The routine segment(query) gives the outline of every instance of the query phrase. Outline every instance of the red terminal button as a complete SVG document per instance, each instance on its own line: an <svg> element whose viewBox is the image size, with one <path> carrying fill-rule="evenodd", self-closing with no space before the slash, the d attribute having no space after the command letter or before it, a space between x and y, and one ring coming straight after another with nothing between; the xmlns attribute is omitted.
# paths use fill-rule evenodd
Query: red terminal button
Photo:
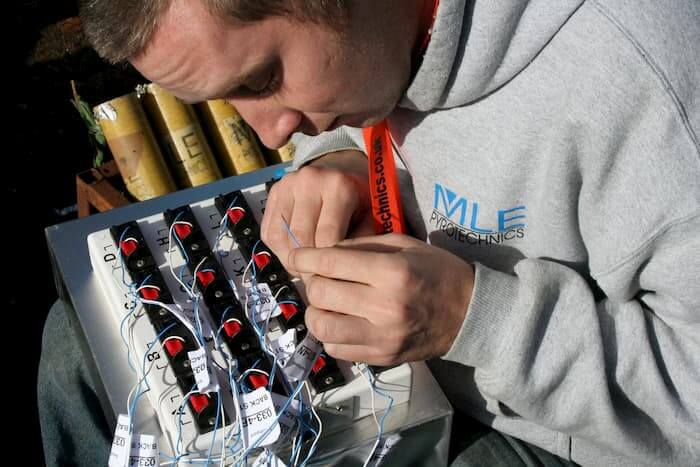
<svg viewBox="0 0 700 467"><path fill-rule="evenodd" d="M229 337L229 338L233 338L241 332L242 327L239 321L234 319L228 319L224 324L224 330Z"/></svg>
<svg viewBox="0 0 700 467"><path fill-rule="evenodd" d="M316 374L322 369L325 367L327 363L325 359L321 356L319 356L314 364L312 368L312 373Z"/></svg>
<svg viewBox="0 0 700 467"><path fill-rule="evenodd" d="M185 346L184 341L181 337L175 336L171 336L164 341L163 344L167 352L170 357L174 357L183 350Z"/></svg>
<svg viewBox="0 0 700 467"><path fill-rule="evenodd" d="M147 300L155 301L159 298L160 294L160 290L156 287L152 286L144 286L140 291L141 297Z"/></svg>
<svg viewBox="0 0 700 467"><path fill-rule="evenodd" d="M254 261L259 270L262 270L270 263L271 259L271 254L268 252L262 252L254 255Z"/></svg>
<svg viewBox="0 0 700 467"><path fill-rule="evenodd" d="M243 208L239 207L233 207L229 209L228 208L227 215L228 217L231 222L235 225L246 215L246 211Z"/></svg>
<svg viewBox="0 0 700 467"><path fill-rule="evenodd" d="M263 374L253 373L248 375L248 380L255 390L262 387L266 387L269 384L269 380L267 376Z"/></svg>
<svg viewBox="0 0 700 467"><path fill-rule="evenodd" d="M187 238L192 232L192 228L189 224L183 223L178 223L174 225L174 229L179 239L183 240Z"/></svg>
<svg viewBox="0 0 700 467"><path fill-rule="evenodd" d="M189 399L191 405L194 410L199 414L209 405L209 397L204 394L192 394Z"/></svg>
<svg viewBox="0 0 700 467"><path fill-rule="evenodd" d="M214 273L210 271L198 271L197 273L197 277L202 287L205 288L212 282L214 281L216 277Z"/></svg>
<svg viewBox="0 0 700 467"><path fill-rule="evenodd" d="M283 303L278 305L284 318L288 321L294 316L298 313L299 310L296 305L289 303Z"/></svg>
<svg viewBox="0 0 700 467"><path fill-rule="evenodd" d="M129 257L132 253L138 249L138 242L133 239L128 239L120 242L120 249L124 256Z"/></svg>

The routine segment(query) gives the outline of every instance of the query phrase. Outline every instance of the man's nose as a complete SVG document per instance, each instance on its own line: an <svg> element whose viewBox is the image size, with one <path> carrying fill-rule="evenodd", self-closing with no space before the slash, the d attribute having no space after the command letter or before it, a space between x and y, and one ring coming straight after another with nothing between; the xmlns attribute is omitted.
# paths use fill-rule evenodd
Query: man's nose
<svg viewBox="0 0 700 467"><path fill-rule="evenodd" d="M277 104L268 99L264 100L242 99L229 99L228 102L232 104L238 111L246 122L253 128L260 138L263 144L269 148L276 149L285 145L300 125L303 117L301 112Z"/></svg>

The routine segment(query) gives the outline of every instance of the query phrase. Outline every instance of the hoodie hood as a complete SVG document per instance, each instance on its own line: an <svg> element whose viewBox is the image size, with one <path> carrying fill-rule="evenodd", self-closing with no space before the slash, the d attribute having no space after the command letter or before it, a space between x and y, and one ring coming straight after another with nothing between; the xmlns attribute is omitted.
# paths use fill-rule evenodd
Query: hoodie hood
<svg viewBox="0 0 700 467"><path fill-rule="evenodd" d="M430 43L424 55L422 63L399 106L413 110L422 111L466 105L492 92L512 79L532 61L583 2L583 0L533 0L529 1L503 0L441 0L437 13Z"/></svg>

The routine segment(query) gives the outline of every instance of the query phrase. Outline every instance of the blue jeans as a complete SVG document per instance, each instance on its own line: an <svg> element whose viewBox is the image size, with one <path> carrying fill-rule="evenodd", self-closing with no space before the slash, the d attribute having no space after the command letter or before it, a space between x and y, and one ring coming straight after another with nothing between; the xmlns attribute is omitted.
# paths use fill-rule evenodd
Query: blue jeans
<svg viewBox="0 0 700 467"><path fill-rule="evenodd" d="M85 359L90 357L83 354L62 302L58 301L51 308L44 327L41 358L38 377L38 403L44 451L47 466L102 466L107 464L112 436L96 394L95 385L88 371ZM456 413L452 433L452 442L450 447L451 467L501 466L568 466L573 464L541 449L480 424L467 416Z"/></svg>

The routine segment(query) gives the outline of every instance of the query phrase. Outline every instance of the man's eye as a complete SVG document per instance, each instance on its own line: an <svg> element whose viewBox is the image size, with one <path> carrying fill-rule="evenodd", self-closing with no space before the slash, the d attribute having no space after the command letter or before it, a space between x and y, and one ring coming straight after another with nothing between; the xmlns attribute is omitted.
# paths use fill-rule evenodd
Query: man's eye
<svg viewBox="0 0 700 467"><path fill-rule="evenodd" d="M277 79L274 73L269 73L268 78L259 84L255 83L254 84L246 85L245 88L252 94L258 97L263 97L267 96L271 94L275 91L278 84Z"/></svg>

